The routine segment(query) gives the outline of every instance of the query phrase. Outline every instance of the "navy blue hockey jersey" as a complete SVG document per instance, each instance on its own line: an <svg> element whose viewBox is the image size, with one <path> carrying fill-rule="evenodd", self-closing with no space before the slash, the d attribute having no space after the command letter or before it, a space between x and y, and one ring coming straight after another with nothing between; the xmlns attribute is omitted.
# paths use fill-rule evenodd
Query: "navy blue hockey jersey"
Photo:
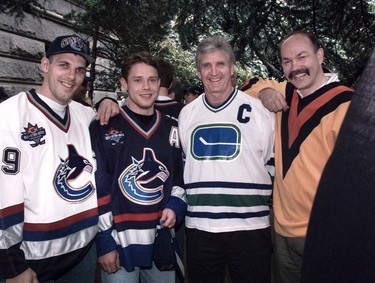
<svg viewBox="0 0 375 283"><path fill-rule="evenodd" d="M186 203L182 172L183 168L182 155L179 140L177 122L165 116L156 110L148 127L145 129L138 117L124 105L118 116L112 117L108 125L102 126L95 120L90 128L93 147L97 161L97 170L96 175L100 216L97 240L98 256L103 255L115 249L119 252L121 264L128 271L133 271L135 266L152 267L152 253L156 227L159 223L162 210L168 207L175 212L178 220L182 220L186 210Z"/></svg>

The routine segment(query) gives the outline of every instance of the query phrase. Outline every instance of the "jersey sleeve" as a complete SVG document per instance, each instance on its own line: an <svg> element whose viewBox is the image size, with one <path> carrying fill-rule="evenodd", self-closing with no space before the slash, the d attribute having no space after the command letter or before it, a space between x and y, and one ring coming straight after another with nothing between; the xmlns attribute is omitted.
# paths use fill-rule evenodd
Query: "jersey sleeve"
<svg viewBox="0 0 375 283"><path fill-rule="evenodd" d="M111 201L112 189L111 182L113 179L113 175L108 164L105 151L103 144L103 126L100 126L99 122L95 121L90 126L90 133L93 150L95 154L97 169L95 175L97 189L99 216L99 231L96 237L96 244L98 256L103 255L111 251L116 249L117 245L112 236L113 224L113 216L111 206Z"/></svg>
<svg viewBox="0 0 375 283"><path fill-rule="evenodd" d="M19 132L16 131L18 123L18 117L16 108L7 101L0 104L0 154L1 166L0 175L0 278L11 278L16 276L24 271L28 268L23 251L20 248L23 237L24 209L24 195L22 171L22 154L20 146L20 141Z"/></svg>
<svg viewBox="0 0 375 283"><path fill-rule="evenodd" d="M262 130L263 128L264 138L263 144L264 160L268 171L273 181L275 174L274 149L275 131L275 114L267 110L262 106L263 107L262 111L264 116ZM285 95L286 82L278 82L275 80L269 79L265 80L259 77L258 81L249 88L244 91L247 94L253 97L258 98L259 92L263 89L268 88L272 88Z"/></svg>
<svg viewBox="0 0 375 283"><path fill-rule="evenodd" d="M244 92L249 95L253 97L258 98L259 92L263 89L268 88L272 88L279 92L285 96L285 93L286 81L280 82L277 81L272 79L266 79L259 78L259 80L248 89L247 88Z"/></svg>
<svg viewBox="0 0 375 283"><path fill-rule="evenodd" d="M266 115L267 117L264 121L264 127L263 125L264 133L264 159L268 172L273 180L275 173L274 149L275 139L275 114L272 112L267 111L269 110L263 109L266 111Z"/></svg>
<svg viewBox="0 0 375 283"><path fill-rule="evenodd" d="M185 156L186 152L186 148L187 146L186 142L187 140L185 136L186 130L185 132L184 126L186 123L185 118L186 120L186 108L184 107L181 111L178 118L179 137L180 142L183 156Z"/></svg>
<svg viewBox="0 0 375 283"><path fill-rule="evenodd" d="M166 208L170 208L175 212L177 220L176 223L180 223L186 214L187 206L186 194L184 186L183 177L183 167L182 150L180 149L176 149L175 166L173 167L174 171L174 178L173 185L171 193L171 197L166 205Z"/></svg>

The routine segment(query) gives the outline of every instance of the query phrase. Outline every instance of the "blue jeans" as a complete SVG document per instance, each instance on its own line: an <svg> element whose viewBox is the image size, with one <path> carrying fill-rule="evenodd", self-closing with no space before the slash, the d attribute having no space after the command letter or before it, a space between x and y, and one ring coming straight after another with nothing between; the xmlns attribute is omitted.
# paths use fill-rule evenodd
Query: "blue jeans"
<svg viewBox="0 0 375 283"><path fill-rule="evenodd" d="M140 283L138 282L147 283L161 283L159 282L168 283L175 283L175 271L159 271L153 263L152 269L144 269L136 267L134 271L128 272L122 267L117 272L109 274L102 270L101 271L101 278L103 283Z"/></svg>

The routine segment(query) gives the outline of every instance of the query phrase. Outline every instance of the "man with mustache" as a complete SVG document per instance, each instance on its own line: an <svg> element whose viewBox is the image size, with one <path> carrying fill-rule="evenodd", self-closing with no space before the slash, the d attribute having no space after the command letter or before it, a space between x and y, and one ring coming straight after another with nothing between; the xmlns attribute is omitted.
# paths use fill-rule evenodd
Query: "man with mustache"
<svg viewBox="0 0 375 283"><path fill-rule="evenodd" d="M278 282L294 283L300 282L300 277L306 232L313 202L322 173L326 163L333 150L340 128L349 106L353 91L339 82L336 74L324 73L323 68L324 52L315 36L305 31L295 31L285 37L280 44L279 51L284 74L288 81L280 84L270 81L266 82L271 88L264 88L265 84L255 85L246 92L251 95L259 94L259 98L267 109L276 113L275 142L275 176L273 196L273 202L275 221L275 263Z"/></svg>

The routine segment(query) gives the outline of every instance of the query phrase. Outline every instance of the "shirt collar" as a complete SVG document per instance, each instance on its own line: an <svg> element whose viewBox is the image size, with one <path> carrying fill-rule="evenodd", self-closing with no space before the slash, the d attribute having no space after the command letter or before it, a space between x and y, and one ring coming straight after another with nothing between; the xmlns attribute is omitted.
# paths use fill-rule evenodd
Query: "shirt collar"
<svg viewBox="0 0 375 283"><path fill-rule="evenodd" d="M319 87L320 88L324 86L333 82L335 82L339 81L338 76L336 73L326 73L324 74L326 78L326 82ZM300 98L304 98L303 94L297 89L297 92L300 97Z"/></svg>

